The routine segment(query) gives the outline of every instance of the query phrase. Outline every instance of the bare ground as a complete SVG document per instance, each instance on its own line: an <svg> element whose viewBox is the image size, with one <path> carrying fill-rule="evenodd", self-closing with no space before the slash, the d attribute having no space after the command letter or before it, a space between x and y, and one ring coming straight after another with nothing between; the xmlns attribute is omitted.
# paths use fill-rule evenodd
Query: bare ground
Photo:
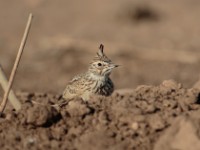
<svg viewBox="0 0 200 150"><path fill-rule="evenodd" d="M199 17L200 9L199 0L168 0L164 1L126 0L96 1L92 0L78 1L61 0L57 2L52 0L28 0L14 1L9 0L0 2L0 17L1 21L0 28L0 63L8 76L13 64L29 12L33 12L34 16L31 32L13 87L23 105L23 109L17 113L9 105L4 115L0 120L0 145L1 149L89 149L93 150L112 149L120 150L124 149L149 150L172 150L176 149L185 150L200 150L200 138L199 97L200 82L197 82L199 77L200 47L200 22ZM100 43L105 44L105 51L110 58L121 67L113 71L112 78L115 84L116 90L110 98L94 97L87 103L79 99L72 101L67 105L58 110L51 106L61 101L61 94L66 84L73 76L86 70L90 61L94 56ZM32 100L42 104L33 104ZM2 90L0 95L2 98Z"/></svg>
<svg viewBox="0 0 200 150"><path fill-rule="evenodd" d="M110 98L100 97L92 97L90 101L86 103L79 99L71 101L59 110L51 105L58 103L62 98L58 95L43 93L18 93L18 97L23 101L23 108L19 112L8 110L0 121L0 134L1 140L0 145L2 149L16 149L73 149L96 150L111 149L115 150L130 149L153 149L157 150L165 148L166 150L191 148L191 144L195 142L194 149L196 150L200 148L199 141L199 123L200 119L199 115L200 109L198 95L198 90L192 89L186 89L175 82L170 80L164 82L158 86L140 86L134 90L124 90L116 91ZM190 139L186 142L184 139ZM34 104L37 102L41 104Z"/></svg>

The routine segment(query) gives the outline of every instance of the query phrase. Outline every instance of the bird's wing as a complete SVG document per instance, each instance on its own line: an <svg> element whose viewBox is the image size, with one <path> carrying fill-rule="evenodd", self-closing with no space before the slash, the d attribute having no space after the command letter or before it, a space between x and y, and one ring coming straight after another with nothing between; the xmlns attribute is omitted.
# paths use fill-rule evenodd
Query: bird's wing
<svg viewBox="0 0 200 150"><path fill-rule="evenodd" d="M67 85L63 93L63 97L66 99L72 99L72 98L80 96L84 91L84 90L86 87L85 88L85 83L84 74L80 74L82 75L78 75L73 78Z"/></svg>

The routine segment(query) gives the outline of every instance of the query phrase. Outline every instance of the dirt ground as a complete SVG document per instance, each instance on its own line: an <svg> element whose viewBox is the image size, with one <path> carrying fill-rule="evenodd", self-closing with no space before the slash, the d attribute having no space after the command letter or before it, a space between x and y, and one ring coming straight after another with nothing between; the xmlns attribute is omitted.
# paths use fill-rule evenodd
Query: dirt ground
<svg viewBox="0 0 200 150"><path fill-rule="evenodd" d="M0 63L3 67L7 76L9 76L23 33L28 15L31 11L34 17L31 30L13 87L22 103L22 110L16 112L9 104L0 122L0 149L43 149L96 150L122 150L126 149L141 150L172 150L176 149L185 150L200 150L200 118L198 114L200 113L199 98L200 82L198 82L200 73L199 65L200 61L200 22L199 18L200 10L200 1L194 0L168 0L162 1L156 0L152 1L144 0L104 0L100 1L94 0L77 1L63 0L58 1L50 0L26 0L14 1L0 1ZM115 85L115 91L111 97L92 97L88 103L84 103L81 99L74 100L60 109L50 106L61 102L61 94L67 83L74 75L86 71L89 63L95 55L101 42L105 47L105 52L112 61L122 66L113 71L111 77ZM2 88L0 89L0 98L3 94Z"/></svg>

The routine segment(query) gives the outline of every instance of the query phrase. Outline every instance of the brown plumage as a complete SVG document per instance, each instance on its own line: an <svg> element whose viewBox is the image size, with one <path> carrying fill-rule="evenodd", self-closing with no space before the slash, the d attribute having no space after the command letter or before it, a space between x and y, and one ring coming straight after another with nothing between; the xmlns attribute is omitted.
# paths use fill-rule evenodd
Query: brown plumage
<svg viewBox="0 0 200 150"><path fill-rule="evenodd" d="M96 57L91 62L87 72L84 73L76 76L68 83L63 93L63 98L67 100L70 100L74 98L81 98L85 101L89 100L90 96L94 94L98 95L107 96L111 95L114 90L114 85L112 81L109 76L113 68L119 67L116 65L104 54L103 50L104 46L101 44L97 53Z"/></svg>

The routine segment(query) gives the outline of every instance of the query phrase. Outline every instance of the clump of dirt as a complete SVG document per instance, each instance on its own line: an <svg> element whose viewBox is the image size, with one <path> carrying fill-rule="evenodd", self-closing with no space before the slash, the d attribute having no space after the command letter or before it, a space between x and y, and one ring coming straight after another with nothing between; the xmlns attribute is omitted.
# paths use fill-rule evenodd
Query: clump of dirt
<svg viewBox="0 0 200 150"><path fill-rule="evenodd" d="M31 149L68 149L95 150L110 149L114 150L131 149L143 149L150 150L155 148L155 150L159 149L167 139L167 143L173 142L172 138L175 138L180 141L189 138L186 136L182 136L185 128L189 130L184 132L193 131L190 135L197 139L187 141L187 144L199 140L197 136L193 136L192 134L198 135L198 126L199 117L192 117L191 114L200 111L200 106L197 104L199 91L195 89L186 89L182 87L182 85L170 80L168 81L164 81L160 86L148 86L144 85L132 90L118 90L110 97L91 97L90 101L84 102L80 99L76 99L71 101L60 109L51 106L58 103L62 100L60 95L31 93L18 93L19 99L23 102L23 106L22 110L18 112L11 110L7 110L5 117L0 119L0 145L1 149ZM176 121L179 117L183 118L182 121ZM176 133L174 137L172 137L172 133ZM182 130L173 130L178 128ZM182 147L177 146L182 150Z"/></svg>
<svg viewBox="0 0 200 150"><path fill-rule="evenodd" d="M189 114L184 114L186 115L181 116L176 119L175 120L170 128L166 130L166 132L161 137L158 141L155 146L155 150L161 150L159 149L166 150L171 150L178 149L185 150L189 149L192 150L196 150L200 149L200 135L199 128L200 130L200 125L199 123L200 119L199 115L200 111L196 111L198 112L193 112Z"/></svg>

